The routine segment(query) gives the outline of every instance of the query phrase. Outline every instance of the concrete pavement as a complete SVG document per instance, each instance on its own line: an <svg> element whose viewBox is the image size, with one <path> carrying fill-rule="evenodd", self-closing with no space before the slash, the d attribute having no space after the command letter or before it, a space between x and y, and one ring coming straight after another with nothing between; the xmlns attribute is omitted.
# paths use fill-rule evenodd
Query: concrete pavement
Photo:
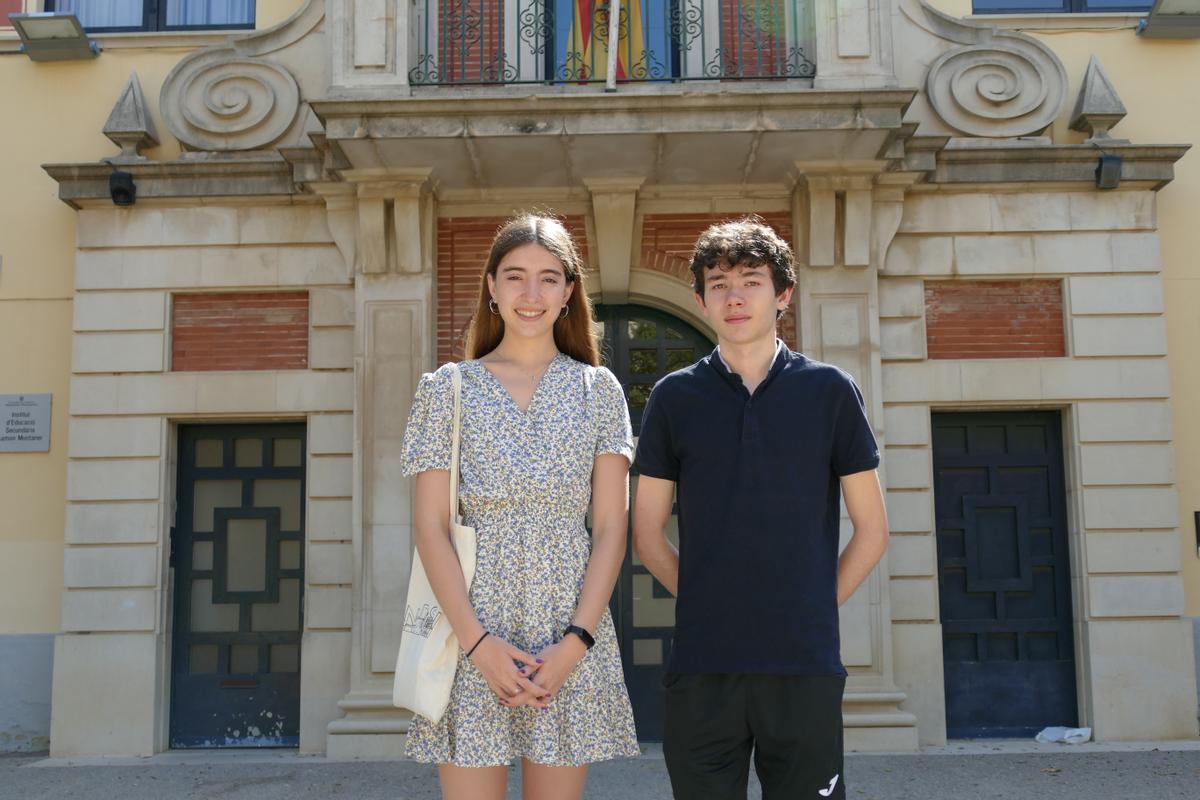
<svg viewBox="0 0 1200 800"><path fill-rule="evenodd" d="M1200 796L1200 742L1107 745L1040 745L1030 742L958 743L912 755L850 755L846 760L847 797L857 800L1111 800L1129 798L1163 800L1198 800ZM433 768L408 762L339 762L281 751L195 751L169 753L145 759L90 759L69 761L32 756L0 756L0 800L162 800L169 798L240 800L437 800L439 794ZM585 797L589 800L671 800L660 748L649 745L642 757L593 766ZM514 769L508 798L518 798L519 776ZM761 797L752 777L750 799Z"/></svg>

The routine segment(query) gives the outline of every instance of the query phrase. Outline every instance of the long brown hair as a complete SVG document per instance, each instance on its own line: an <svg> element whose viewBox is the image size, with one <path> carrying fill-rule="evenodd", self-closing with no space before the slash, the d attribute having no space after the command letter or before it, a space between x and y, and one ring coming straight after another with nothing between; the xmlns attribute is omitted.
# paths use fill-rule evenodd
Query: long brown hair
<svg viewBox="0 0 1200 800"><path fill-rule="evenodd" d="M500 315L491 313L489 306L491 298L487 280L488 274L495 278L500 261L511 251L525 244L537 244L553 254L561 263L567 283L575 285L567 301L568 315L556 320L552 329L557 349L578 361L595 366L599 366L599 350L594 329L591 303L586 291L582 261L572 237L560 220L550 216L532 213L523 213L510 219L497 231L481 278L478 302L467 332L466 353L468 359L480 358L495 349L503 338L505 326Z"/></svg>

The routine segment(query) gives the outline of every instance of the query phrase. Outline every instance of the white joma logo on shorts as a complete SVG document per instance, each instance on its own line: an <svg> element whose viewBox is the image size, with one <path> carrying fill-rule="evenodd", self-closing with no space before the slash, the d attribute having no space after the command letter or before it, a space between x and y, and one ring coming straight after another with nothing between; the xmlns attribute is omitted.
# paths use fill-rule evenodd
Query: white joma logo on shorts
<svg viewBox="0 0 1200 800"><path fill-rule="evenodd" d="M840 773L832 778L827 788L818 790L818 794L824 797L827 797L831 796L840 777Z"/></svg>

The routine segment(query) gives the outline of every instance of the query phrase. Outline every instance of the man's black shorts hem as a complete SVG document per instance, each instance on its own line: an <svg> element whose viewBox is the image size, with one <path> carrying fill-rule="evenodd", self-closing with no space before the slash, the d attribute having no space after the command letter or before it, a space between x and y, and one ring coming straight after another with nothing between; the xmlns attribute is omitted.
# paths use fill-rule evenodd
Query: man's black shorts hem
<svg viewBox="0 0 1200 800"><path fill-rule="evenodd" d="M842 708L845 676L817 676L668 673L663 682L666 693L664 755L676 800L745 800L751 755L763 790L763 800L844 799Z"/></svg>

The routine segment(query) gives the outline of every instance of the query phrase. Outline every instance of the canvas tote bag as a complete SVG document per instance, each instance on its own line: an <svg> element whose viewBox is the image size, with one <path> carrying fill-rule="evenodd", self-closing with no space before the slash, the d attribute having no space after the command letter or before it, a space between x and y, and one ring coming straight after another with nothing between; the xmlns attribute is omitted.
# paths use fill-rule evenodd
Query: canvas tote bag
<svg viewBox="0 0 1200 800"><path fill-rule="evenodd" d="M449 622L442 613L418 553L414 548L403 629L396 665L393 689L393 705L407 708L435 722L440 719L448 705L457 664L459 645ZM449 513L451 541L463 571L464 585L469 589L476 571L476 531L462 524L458 508L460 434L461 418L461 374L457 365L451 365L454 403L450 465L450 492Z"/></svg>

